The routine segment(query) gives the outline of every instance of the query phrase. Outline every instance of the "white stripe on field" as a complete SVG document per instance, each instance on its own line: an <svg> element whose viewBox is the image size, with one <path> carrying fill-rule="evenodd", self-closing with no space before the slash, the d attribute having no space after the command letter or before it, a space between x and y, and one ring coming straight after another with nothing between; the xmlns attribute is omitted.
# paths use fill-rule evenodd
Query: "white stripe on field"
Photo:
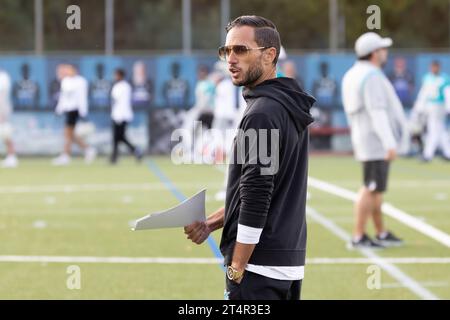
<svg viewBox="0 0 450 320"><path fill-rule="evenodd" d="M222 262L221 259L213 258L184 258L162 257L105 257L83 256L30 256L8 255L2 255L0 258L0 262L30 262L53 263L93 263L116 264L217 264Z"/></svg>
<svg viewBox="0 0 450 320"><path fill-rule="evenodd" d="M429 300L437 300L439 298L403 272L397 267L375 253L371 250L367 249L358 249L362 254L373 261L400 283L421 298ZM310 217L344 241L349 243L351 236L347 232L315 210L309 207L306 208L309 218Z"/></svg>
<svg viewBox="0 0 450 320"><path fill-rule="evenodd" d="M450 257L400 257L398 258L383 258L384 261L389 263L396 264L450 264ZM312 258L306 260L306 264L373 264L377 262L377 260L372 258Z"/></svg>
<svg viewBox="0 0 450 320"><path fill-rule="evenodd" d="M113 183L111 184L95 184L51 185L44 185L28 186L24 185L20 186L0 186L0 194L12 194L35 193L66 193L81 192L104 191L115 191L138 190L166 190L166 186L158 181L154 183L128 184ZM182 187L200 187L219 188L221 185L217 183L203 183L199 182L197 183L184 183L176 184Z"/></svg>
<svg viewBox="0 0 450 320"><path fill-rule="evenodd" d="M450 187L450 180L432 180L434 179L426 180L421 180L417 179L413 180L405 180L401 179L403 180L391 181L389 183L389 187L407 188L428 187L437 187L441 188ZM326 181L333 184L338 183L344 186L352 186L361 182L358 180L328 180Z"/></svg>
<svg viewBox="0 0 450 320"><path fill-rule="evenodd" d="M215 264L222 263L222 259L212 258L198 258L164 257L106 257L84 256L30 256L8 255L0 256L0 262L30 262L53 263L91 263L114 264ZM349 265L354 264L374 264L378 260L370 258L330 258L325 257L321 258L312 258L306 259L306 264L334 265L337 264ZM384 262L399 264L450 264L450 257L406 257L402 258L384 258Z"/></svg>
<svg viewBox="0 0 450 320"><path fill-rule="evenodd" d="M440 282L430 281L426 281L424 282L420 282L421 285L425 287L445 287L449 286L449 283L447 282ZM385 289L394 288L404 288L404 286L398 283L383 283L382 282L381 287Z"/></svg>
<svg viewBox="0 0 450 320"><path fill-rule="evenodd" d="M431 238L448 247L450 247L450 235L436 228L401 210L386 202L382 206L382 211L387 215L393 218L415 230ZM308 185L312 187L351 201L355 201L357 198L357 193L318 179L309 176L308 181Z"/></svg>

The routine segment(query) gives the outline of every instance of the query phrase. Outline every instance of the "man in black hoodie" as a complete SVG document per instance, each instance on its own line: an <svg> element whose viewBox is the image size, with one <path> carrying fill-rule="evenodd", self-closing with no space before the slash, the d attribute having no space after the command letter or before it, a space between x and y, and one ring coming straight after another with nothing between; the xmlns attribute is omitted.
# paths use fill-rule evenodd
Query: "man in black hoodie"
<svg viewBox="0 0 450 320"><path fill-rule="evenodd" d="M227 26L226 46L219 48L219 56L227 62L234 85L245 87L243 93L247 106L233 145L233 154L230 160L226 201L225 206L209 216L206 222L196 222L184 228L189 239L198 244L206 240L211 232L224 227L220 246L227 267L226 296L230 299L299 299L304 270L306 242L306 228L305 211L307 187L308 152L308 125L313 121L309 111L315 99L303 91L293 79L276 78L276 65L280 50L280 37L274 24L265 18L256 16L241 16Z"/></svg>

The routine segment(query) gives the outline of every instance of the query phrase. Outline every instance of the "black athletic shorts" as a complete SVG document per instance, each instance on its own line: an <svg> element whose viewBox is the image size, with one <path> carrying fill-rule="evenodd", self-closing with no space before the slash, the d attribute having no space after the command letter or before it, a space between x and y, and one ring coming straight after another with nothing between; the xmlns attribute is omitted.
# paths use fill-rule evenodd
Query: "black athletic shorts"
<svg viewBox="0 0 450 320"><path fill-rule="evenodd" d="M240 284L237 283L226 278L225 300L300 300L301 296L301 292L302 280L295 280L291 281L287 280L278 280L270 278L254 273L245 270L244 276Z"/></svg>
<svg viewBox="0 0 450 320"><path fill-rule="evenodd" d="M75 127L76 124L79 118L79 114L78 110L73 110L75 111L70 111L65 113L66 118L65 121L66 126L71 127Z"/></svg>
<svg viewBox="0 0 450 320"><path fill-rule="evenodd" d="M200 121L204 127L205 127L211 130L214 117L214 115L213 113L208 111L209 112L202 112L199 116L198 121Z"/></svg>
<svg viewBox="0 0 450 320"><path fill-rule="evenodd" d="M389 169L389 162L384 160L377 160L375 161L371 161L363 162L363 168L364 184L370 191L377 192L385 192L387 188L387 184Z"/></svg>

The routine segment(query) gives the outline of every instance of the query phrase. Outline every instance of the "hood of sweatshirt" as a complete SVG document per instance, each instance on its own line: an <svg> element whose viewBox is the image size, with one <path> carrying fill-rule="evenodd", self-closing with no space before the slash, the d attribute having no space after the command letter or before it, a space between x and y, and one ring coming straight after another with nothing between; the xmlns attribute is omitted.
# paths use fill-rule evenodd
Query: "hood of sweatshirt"
<svg viewBox="0 0 450 320"><path fill-rule="evenodd" d="M252 88L245 88L243 91L243 97L248 102L253 99L260 97L266 97L274 100L280 103L287 112L294 123L298 133L303 131L307 126L313 122L313 118L310 113L310 110L316 99L307 93L303 91L295 80L290 78L281 77L267 80Z"/></svg>

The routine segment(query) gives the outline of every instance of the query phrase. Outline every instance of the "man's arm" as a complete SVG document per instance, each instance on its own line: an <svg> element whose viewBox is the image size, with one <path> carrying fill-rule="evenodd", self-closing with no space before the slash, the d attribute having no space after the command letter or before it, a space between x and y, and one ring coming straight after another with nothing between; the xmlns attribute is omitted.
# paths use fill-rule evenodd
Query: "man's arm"
<svg viewBox="0 0 450 320"><path fill-rule="evenodd" d="M193 243L199 244L203 243L208 237L210 233L215 231L223 227L224 223L224 217L225 209L222 207L208 217L206 221L203 222L197 221L190 225L184 227L185 234L186 234L188 239L192 240Z"/></svg>
<svg viewBox="0 0 450 320"><path fill-rule="evenodd" d="M84 78L79 85L79 95L80 93L79 100L80 98L79 105L79 113L80 117L85 118L88 114L88 108L89 104L88 99L88 83Z"/></svg>
<svg viewBox="0 0 450 320"><path fill-rule="evenodd" d="M450 113L450 81L447 86L444 88L444 92L445 104L447 113Z"/></svg>
<svg viewBox="0 0 450 320"><path fill-rule="evenodd" d="M260 153L264 148L266 153L276 157L272 161L280 162L279 155L279 139L272 142L271 130L277 130L275 125L267 115L263 114L253 114L243 120L242 124L244 133L251 129L257 130L256 141L252 141L252 137L246 144L246 139L237 137L237 148L241 150L244 149L245 157L242 167L242 173L240 181L240 196L241 202L239 214L237 236L233 254L231 266L239 272L243 272L247 265L260 238L266 223L274 187L274 176L277 172L271 172L267 173L267 169L272 163L263 164ZM266 130L268 135L265 141L266 145L262 146L263 141L260 136L261 129ZM234 280L239 283L242 278Z"/></svg>
<svg viewBox="0 0 450 320"><path fill-rule="evenodd" d="M397 142L394 137L390 123L388 112L389 107L386 95L385 89L383 85L383 79L377 75L373 75L366 80L363 92L364 101L375 132L381 141L383 146L386 151L386 160L390 161L395 159L396 155Z"/></svg>
<svg viewBox="0 0 450 320"><path fill-rule="evenodd" d="M231 266L239 272L244 272L247 265L259 240L260 237L263 230L262 228L254 228L239 224L237 238L234 250L233 255ZM238 283L241 283L242 277L240 279L234 280Z"/></svg>
<svg viewBox="0 0 450 320"><path fill-rule="evenodd" d="M206 225L210 231L211 232L213 232L219 229L223 228L224 223L224 219L225 209L223 206L222 208L220 208L207 218L206 223Z"/></svg>
<svg viewBox="0 0 450 320"><path fill-rule="evenodd" d="M234 249L233 258L231 266L239 272L243 272L245 269L251 257L256 246L256 244L244 244L237 241ZM234 280L238 283L240 283L242 279L242 276L240 279Z"/></svg>

